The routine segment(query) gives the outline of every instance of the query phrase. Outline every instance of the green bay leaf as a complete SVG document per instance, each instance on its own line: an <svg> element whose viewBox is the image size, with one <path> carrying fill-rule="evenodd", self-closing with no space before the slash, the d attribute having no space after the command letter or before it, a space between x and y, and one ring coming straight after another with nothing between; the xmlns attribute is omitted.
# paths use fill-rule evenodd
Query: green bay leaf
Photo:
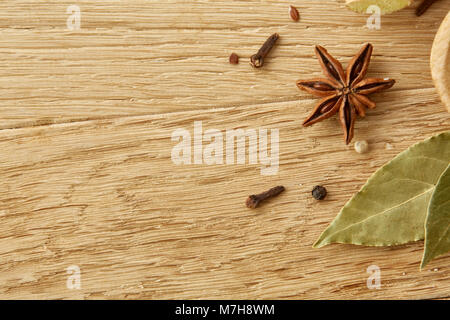
<svg viewBox="0 0 450 320"><path fill-rule="evenodd" d="M313 247L320 247L333 243L343 243L372 246L384 246L397 245L424 239L424 225L430 200L438 180L450 162L450 132L445 132L418 143L398 155L392 160L374 173L360 191L350 199L327 229L323 232Z"/></svg>
<svg viewBox="0 0 450 320"><path fill-rule="evenodd" d="M450 164L439 179L434 192L429 203L428 212L425 225L425 248L421 266L421 268L425 267L432 259L450 251Z"/></svg>

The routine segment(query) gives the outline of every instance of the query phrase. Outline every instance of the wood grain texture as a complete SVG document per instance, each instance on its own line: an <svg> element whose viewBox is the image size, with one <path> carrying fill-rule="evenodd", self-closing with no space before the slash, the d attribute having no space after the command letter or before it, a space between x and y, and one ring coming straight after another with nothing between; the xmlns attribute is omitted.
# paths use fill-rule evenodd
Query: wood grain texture
<svg viewBox="0 0 450 320"><path fill-rule="evenodd" d="M423 272L418 271L424 243L385 248L334 245L312 250L311 245L341 208L375 170L414 143L450 128L450 114L445 111L433 86L429 69L429 55L434 34L450 7L448 1L437 2L421 19L414 16L412 7L382 18L380 31L364 28L367 17L347 10L341 1L101 1L76 1L82 10L81 31L66 31L66 8L73 3L62 1L3 1L0 5L0 52L2 103L0 110L0 285L0 298L159 299L263 299L307 299L446 298L450 290L449 255L437 258ZM378 107L356 123L355 140L368 139L371 150L362 156L344 144L336 117L304 129L300 125L316 101L295 87L295 80L320 75L320 69L313 55L313 44L320 43L345 64L364 41L373 42L375 50L369 76L391 77L399 81L391 90L372 96ZM183 127L193 133L193 121L202 121L204 129L280 129L280 167L277 176L260 176L260 164L220 165L176 165L171 161L172 131ZM280 41L261 70L253 70L246 61L273 31L281 35ZM254 211L244 207L245 197L280 184L287 188L283 194ZM366 268L374 264L381 268L381 290L368 290ZM78 265L81 271L81 290L67 289L67 266ZM318 203L309 194L315 184L324 184L329 192L327 199ZM300 21L296 23L289 19L288 10L290 3L299 9ZM242 56L238 66L229 65L227 58L232 51Z"/></svg>

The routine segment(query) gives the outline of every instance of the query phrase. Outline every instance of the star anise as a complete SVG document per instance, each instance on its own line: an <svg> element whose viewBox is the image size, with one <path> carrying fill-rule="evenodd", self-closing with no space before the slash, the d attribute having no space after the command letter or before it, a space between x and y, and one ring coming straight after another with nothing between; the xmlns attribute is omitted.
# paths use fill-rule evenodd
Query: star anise
<svg viewBox="0 0 450 320"><path fill-rule="evenodd" d="M345 73L340 62L335 59L322 46L316 46L315 52L320 64L327 79L319 78L308 80L301 80L297 81L297 86L301 89L324 98L319 101L312 112L303 123L304 126L308 126L332 116L339 111L339 118L344 131L345 144L349 144L353 137L354 123L357 115L365 117L365 107L371 108L375 108L375 103L368 98L367 95L373 93L392 87L396 81L388 78L383 79L379 78L364 78L367 72L373 48L371 44L367 42L353 58L350 62Z"/></svg>

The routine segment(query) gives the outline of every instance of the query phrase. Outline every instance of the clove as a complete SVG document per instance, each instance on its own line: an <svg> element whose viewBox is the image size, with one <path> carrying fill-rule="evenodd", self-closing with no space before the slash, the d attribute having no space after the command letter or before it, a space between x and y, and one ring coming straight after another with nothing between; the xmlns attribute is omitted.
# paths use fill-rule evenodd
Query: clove
<svg viewBox="0 0 450 320"><path fill-rule="evenodd" d="M265 192L255 195L251 195L247 198L246 202L246 206L253 209L254 208L258 207L260 203L269 198L274 197L278 195L284 191L286 189L282 186L277 186Z"/></svg>
<svg viewBox="0 0 450 320"><path fill-rule="evenodd" d="M258 52L250 57L250 63L253 67L258 68L262 67L264 63L264 59L266 56L270 51L279 37L279 36L276 32L269 37L258 51Z"/></svg>

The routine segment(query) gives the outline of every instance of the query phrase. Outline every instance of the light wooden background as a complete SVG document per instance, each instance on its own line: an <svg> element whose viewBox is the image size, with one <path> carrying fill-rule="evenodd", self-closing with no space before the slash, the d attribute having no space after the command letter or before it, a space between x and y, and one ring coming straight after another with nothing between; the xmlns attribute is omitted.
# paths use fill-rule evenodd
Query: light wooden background
<svg viewBox="0 0 450 320"><path fill-rule="evenodd" d="M432 262L423 272L418 271L424 243L385 248L332 245L317 250L310 247L347 201L376 169L412 144L450 128L450 118L436 94L429 71L429 56L434 34L450 7L450 1L438 1L423 17L415 17L412 7L382 18L380 31L364 28L368 16L349 12L341 1L134 1L4 1L0 3L0 68L0 298L161 299L187 298L279 299L444 298L450 296L449 254ZM344 144L339 123L335 117L306 129L300 125L315 103L315 98L296 89L295 81L321 75L312 47L320 43L345 64L366 40L375 47L369 76L393 77L398 82L391 90L372 96L378 107L356 123L355 140L368 139L371 151L363 156ZM174 165L171 160L171 132L180 127L193 132L193 121L202 120L204 129L267 128L280 130L280 169L276 176L260 176L260 165ZM247 59L275 31L282 36L263 69L253 71ZM246 196L282 184L287 192L255 211L244 206ZM81 31L67 31L67 7L73 3L81 7ZM368 290L366 267L374 264L381 268L381 290ZM66 268L74 264L81 268L81 290L68 290ZM322 203L311 199L310 192L315 184L324 184L330 193ZM288 17L289 4L297 5L302 19L297 24ZM231 51L241 55L241 63L234 67L227 62Z"/></svg>

